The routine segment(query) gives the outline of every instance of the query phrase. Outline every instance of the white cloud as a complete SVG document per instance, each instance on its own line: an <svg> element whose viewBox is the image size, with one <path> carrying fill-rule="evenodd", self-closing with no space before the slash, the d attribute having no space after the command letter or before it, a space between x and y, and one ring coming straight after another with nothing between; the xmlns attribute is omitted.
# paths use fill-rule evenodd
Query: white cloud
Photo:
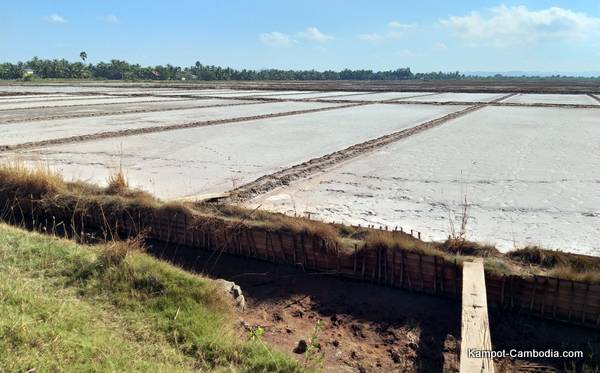
<svg viewBox="0 0 600 373"><path fill-rule="evenodd" d="M120 22L119 18L115 15L111 14L107 14L109 15L106 15L98 17L99 20L107 23L111 23L115 24Z"/></svg>
<svg viewBox="0 0 600 373"><path fill-rule="evenodd" d="M400 57L409 58L415 57L416 55L413 51L406 49L399 51L398 54Z"/></svg>
<svg viewBox="0 0 600 373"><path fill-rule="evenodd" d="M433 44L433 48L438 51L444 51L448 50L447 44L440 42Z"/></svg>
<svg viewBox="0 0 600 373"><path fill-rule="evenodd" d="M357 37L361 40L365 41L374 42L382 40L383 38L380 34L376 33L368 33L364 34L361 34Z"/></svg>
<svg viewBox="0 0 600 373"><path fill-rule="evenodd" d="M259 38L262 43L271 47L288 47L291 45L291 41L289 35L275 31L275 32L266 33L260 34Z"/></svg>
<svg viewBox="0 0 600 373"><path fill-rule="evenodd" d="M398 21L390 21L392 22L388 22L388 27L396 29L408 29L414 27L414 25L410 24L405 24Z"/></svg>
<svg viewBox="0 0 600 373"><path fill-rule="evenodd" d="M363 34L359 35L359 39L369 41L373 41L385 39L399 39L403 37L409 30L416 26L413 24L408 24L402 23L398 21L392 21L387 23L387 32L382 34L376 33L371 33Z"/></svg>
<svg viewBox="0 0 600 373"><path fill-rule="evenodd" d="M516 6L508 7L503 5L490 9L485 16L476 11L464 16L454 16L441 20L441 24L451 28L462 37L473 42L491 42L494 46L501 47L519 44L523 44L546 40L553 41L579 41L584 40L595 34L600 34L600 18L591 17L585 14L558 7L553 7L541 10L530 10L525 6Z"/></svg>
<svg viewBox="0 0 600 373"><path fill-rule="evenodd" d="M298 33L298 36L305 39L316 42L323 43L332 39L334 38L330 35L324 34L319 30L315 27L311 26L312 27L309 27L304 31Z"/></svg>
<svg viewBox="0 0 600 373"><path fill-rule="evenodd" d="M53 23L66 23L66 19L63 17L55 13L52 13L52 14L44 16L43 19L48 22Z"/></svg>
<svg viewBox="0 0 600 373"><path fill-rule="evenodd" d="M387 36L392 39L398 39L404 36L405 33L402 31L390 30L389 32L388 30Z"/></svg>

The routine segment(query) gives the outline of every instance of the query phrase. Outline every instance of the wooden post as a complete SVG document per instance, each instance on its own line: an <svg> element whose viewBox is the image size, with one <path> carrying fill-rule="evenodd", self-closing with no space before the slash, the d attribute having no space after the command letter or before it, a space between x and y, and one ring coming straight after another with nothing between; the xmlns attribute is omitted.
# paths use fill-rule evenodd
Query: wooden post
<svg viewBox="0 0 600 373"><path fill-rule="evenodd" d="M303 262L303 268L307 268L308 263L305 245L305 238L304 233L301 233L300 238L301 245L302 249Z"/></svg>
<svg viewBox="0 0 600 373"><path fill-rule="evenodd" d="M337 264L337 272L340 273L341 273L341 263L340 258L339 247L337 243L335 245L336 258Z"/></svg>
<svg viewBox="0 0 600 373"><path fill-rule="evenodd" d="M506 277L503 273L502 277L501 290L501 304L504 308L505 300L504 302L505 296L505 287Z"/></svg>
<svg viewBox="0 0 600 373"><path fill-rule="evenodd" d="M438 288L437 283L438 273L437 256L435 256L433 257L434 261L434 274L433 278L434 284L434 294L437 295L438 293Z"/></svg>
<svg viewBox="0 0 600 373"><path fill-rule="evenodd" d="M568 319L570 322L572 319L573 302L574 298L574 283L571 279L570 284L571 284L569 298L570 298L569 302Z"/></svg>
<svg viewBox="0 0 600 373"><path fill-rule="evenodd" d="M183 237L184 245L188 245L188 229L187 218L187 214L183 214L183 222L184 228L183 232L184 236Z"/></svg>
<svg viewBox="0 0 600 373"><path fill-rule="evenodd" d="M424 290L424 281L422 265L422 256L421 254L417 254L419 255L419 268L420 282L421 292L425 291Z"/></svg>
<svg viewBox="0 0 600 373"><path fill-rule="evenodd" d="M556 319L557 304L558 300L558 295L560 283L560 279L555 279L556 283L553 302L553 319Z"/></svg>
<svg viewBox="0 0 600 373"><path fill-rule="evenodd" d="M405 251L403 250L401 250L400 259L401 260L400 267L401 270L400 275L400 287L403 288L404 288L404 283L405 265Z"/></svg>
<svg viewBox="0 0 600 373"><path fill-rule="evenodd" d="M294 250L293 255L294 265L296 265L298 263L297 258L297 239L295 234L293 232L292 234L293 244L293 248Z"/></svg>
<svg viewBox="0 0 600 373"><path fill-rule="evenodd" d="M532 290L532 294L530 302L530 312L533 312L535 300L536 293L537 287L537 276L535 275L533 276L534 282L533 288Z"/></svg>
<svg viewBox="0 0 600 373"><path fill-rule="evenodd" d="M544 316L545 314L545 307L547 295L548 279L546 276L543 283L542 297L541 295L542 302L540 310L541 316Z"/></svg>
<svg viewBox="0 0 600 373"><path fill-rule="evenodd" d="M395 246L392 250L392 256L391 275L390 286L393 287L395 286L395 277L396 259L396 250Z"/></svg>
<svg viewBox="0 0 600 373"><path fill-rule="evenodd" d="M313 238L312 242L313 242L311 249L313 262L313 268L316 270L320 269L316 258L316 252L317 248L315 245L315 237L313 234Z"/></svg>
<svg viewBox="0 0 600 373"><path fill-rule="evenodd" d="M586 307L588 303L588 297L590 284L588 281L586 284L586 293L584 299L584 301L582 307L582 324L585 324L586 322Z"/></svg>
<svg viewBox="0 0 600 373"><path fill-rule="evenodd" d="M365 279L366 263L366 255L367 249L366 245L365 245L362 250L362 277L363 281Z"/></svg>
<svg viewBox="0 0 600 373"><path fill-rule="evenodd" d="M354 247L354 265L354 274L356 274L357 270L357 244L355 244Z"/></svg>
<svg viewBox="0 0 600 373"><path fill-rule="evenodd" d="M283 240L281 232L278 232L278 237L280 249L282 261L284 263L288 263L287 257L286 257L285 253Z"/></svg>
<svg viewBox="0 0 600 373"><path fill-rule="evenodd" d="M460 373L494 373L493 359L490 357L474 357L473 354L479 351L491 351L492 347L489 326L485 280L483 262L480 258L473 262L463 262L463 269L462 310L461 334Z"/></svg>

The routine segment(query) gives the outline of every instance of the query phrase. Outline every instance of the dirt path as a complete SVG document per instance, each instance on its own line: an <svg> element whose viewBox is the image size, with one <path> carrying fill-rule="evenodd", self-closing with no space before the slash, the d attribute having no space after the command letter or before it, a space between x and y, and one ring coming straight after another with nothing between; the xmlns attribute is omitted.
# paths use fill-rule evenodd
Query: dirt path
<svg viewBox="0 0 600 373"><path fill-rule="evenodd" d="M241 338L247 338L252 330L264 328L263 342L303 363L307 361L306 355L294 352L300 340L308 341L314 335L319 346L315 355L322 356L324 372L457 372L460 341L460 302L337 278L330 275L305 272L300 268L183 247L167 246L155 243L148 248L151 253L180 265L186 269L235 282L240 285L247 302L247 309L239 314L238 330ZM600 337L596 331L521 316L516 313L490 309L492 343L495 349L583 349L589 356L600 347ZM554 359L546 360L495 360L496 372L549 372L560 371L571 364L569 360ZM320 328L315 334L315 326L319 319Z"/></svg>
<svg viewBox="0 0 600 373"><path fill-rule="evenodd" d="M306 362L306 355L293 351L301 340L308 341L313 334L321 348L317 355L323 355L323 363L325 372L373 372L414 371L417 366L428 372L456 371L458 365L456 361L460 320L459 304L454 301L408 293L357 282L342 280L329 275L304 272L301 268L277 265L255 260L247 260L227 255L218 256L211 253L179 248L174 251L159 245L151 249L158 257L170 253L167 258L193 270L232 281L240 285L247 301L247 309L240 313L238 328L242 338L247 338L251 330L261 327L265 330L263 341L302 362ZM315 333L314 329L319 319L320 330Z"/></svg>

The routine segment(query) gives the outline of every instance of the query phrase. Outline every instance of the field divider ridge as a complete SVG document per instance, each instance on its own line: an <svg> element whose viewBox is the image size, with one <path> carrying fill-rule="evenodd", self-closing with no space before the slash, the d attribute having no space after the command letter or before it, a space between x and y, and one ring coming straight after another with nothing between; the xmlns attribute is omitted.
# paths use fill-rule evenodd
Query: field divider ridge
<svg viewBox="0 0 600 373"><path fill-rule="evenodd" d="M595 100L599 103L600 103L600 97L597 96L593 94L589 93L588 92L588 96Z"/></svg>
<svg viewBox="0 0 600 373"><path fill-rule="evenodd" d="M402 130L360 143L308 161L301 163L271 174L263 176L251 182L232 190L229 198L234 201L239 202L248 200L258 195L266 193L281 186L285 186L294 181L300 179L305 178L348 160L383 147L397 141L438 126L452 120L480 109L486 106L485 104L476 104L459 111L454 112L420 124L410 128Z"/></svg>

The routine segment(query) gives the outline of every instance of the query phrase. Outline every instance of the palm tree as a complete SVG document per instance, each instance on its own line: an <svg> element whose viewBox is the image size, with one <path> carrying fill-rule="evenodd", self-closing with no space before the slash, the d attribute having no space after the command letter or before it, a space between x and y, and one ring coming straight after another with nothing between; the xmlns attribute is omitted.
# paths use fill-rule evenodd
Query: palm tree
<svg viewBox="0 0 600 373"><path fill-rule="evenodd" d="M87 58L87 53L85 51L81 51L83 52L80 52L80 57L85 63L85 61Z"/></svg>

